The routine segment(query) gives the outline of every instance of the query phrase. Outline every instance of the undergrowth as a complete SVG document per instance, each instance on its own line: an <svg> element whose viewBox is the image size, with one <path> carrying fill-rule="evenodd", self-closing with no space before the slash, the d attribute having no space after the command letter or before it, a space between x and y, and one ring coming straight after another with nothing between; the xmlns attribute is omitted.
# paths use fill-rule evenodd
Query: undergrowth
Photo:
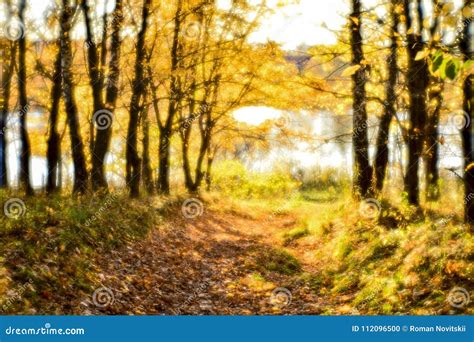
<svg viewBox="0 0 474 342"><path fill-rule="evenodd" d="M472 303L459 308L451 306L448 299L452 289L461 288L469 292L471 297L474 283L474 240L471 228L461 223L459 200L448 197L438 203L423 203L423 210L416 210L390 199L379 199L380 212L376 217L368 218L361 214L360 206L349 197L347 189L330 188L326 191L312 189L282 191L282 184L271 187L270 196L264 190L250 196L245 189L231 196L226 193L214 192L199 198L206 204L203 209L256 220L269 227L267 239L273 244L270 249L255 251L247 264L250 275L258 274L263 279L273 279L272 274L298 279L329 304L323 308L322 314L474 314ZM150 228L164 224L168 215L175 215L185 196L131 200L124 194L113 194L105 196L72 198L61 196L50 198L39 196L24 199L24 214L16 219L0 215L0 309L3 314L16 313L37 314L68 313L69 299L89 296L100 281L96 259L131 242L145 238ZM4 203L14 195L0 191L0 203ZM275 222L280 222L284 230L271 229Z"/></svg>
<svg viewBox="0 0 474 342"><path fill-rule="evenodd" d="M40 196L22 199L24 206L24 214L17 218L10 218L0 214L0 310L3 314L20 312L32 314L51 313L57 308L50 307L52 299L61 297L66 313L69 305L67 299L81 295L88 296L93 290L91 286L98 282L95 261L96 257L133 241L143 238L151 227L159 223L161 217L150 202L145 200L135 201L120 193L99 197L80 197L76 198L59 196L50 198ZM0 203L4 203L13 196L6 193L0 193Z"/></svg>

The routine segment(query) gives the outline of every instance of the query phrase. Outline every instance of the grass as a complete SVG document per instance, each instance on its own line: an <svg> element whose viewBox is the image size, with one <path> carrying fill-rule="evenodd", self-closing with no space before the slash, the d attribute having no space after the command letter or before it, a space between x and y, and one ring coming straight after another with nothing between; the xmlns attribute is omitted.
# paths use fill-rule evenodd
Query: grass
<svg viewBox="0 0 474 342"><path fill-rule="evenodd" d="M369 219L360 214L359 205L348 196L349 190L340 189L337 196L330 188L326 194L323 190L308 189L303 191L287 193L283 196L257 197L223 195L217 192L203 195L206 209L257 220L271 227L281 221L290 222L283 230L269 229L266 239L272 242L272 248L254 251L252 259L246 261L249 269L249 282L257 287L267 288L266 279L273 279L272 274L299 279L317 295L327 298L328 305L322 313L339 314L343 308L365 314L474 314L473 305L457 309L447 303L449 292L457 286L472 292L474 281L474 237L469 227L460 223L460 198L454 198L452 190L438 203L423 203L423 210L415 210L389 197L380 201L381 213L378 218ZM0 217L0 308L5 313L51 313L58 309L51 304L53 298L69 298L83 294L90 294L94 285L99 282L95 260L100 256L127 244L144 238L152 227L163 224L167 217L182 201L183 197L130 200L122 193L99 197L57 197L50 199L42 196L24 199L26 213L18 218ZM4 203L14 195L0 191L0 203ZM66 303L63 312L68 312Z"/></svg>
<svg viewBox="0 0 474 342"><path fill-rule="evenodd" d="M292 229L284 234L283 237L284 241L284 245L286 246L293 242L310 234L310 233L307 227L298 227Z"/></svg>
<svg viewBox="0 0 474 342"><path fill-rule="evenodd" d="M280 274L289 275L293 275L301 271L301 265L297 258L284 249L270 249L268 250L259 252L256 257L255 263L256 269L263 273L266 272L275 272Z"/></svg>
<svg viewBox="0 0 474 342"><path fill-rule="evenodd" d="M380 200L381 210L379 217L374 219L363 217L359 210L359 205L351 200L346 189L336 199L331 188L326 193L312 189L303 192L282 204L279 199L261 200L257 203L247 200L233 202L234 210L243 210L252 217L260 217L274 213L277 208L283 208L282 215L292 217L296 223L280 236L268 237L281 243L275 249L283 248L284 252L275 256L273 251L267 253L259 260L260 270L299 276L318 295L333 297L345 297L344 305L365 314L474 314L473 305L460 308L452 307L447 300L452 289L458 287L464 288L472 294L474 282L474 238L471 228L461 223L461 204L460 191L451 191L457 185L445 184L445 196L438 202L424 202L421 210L416 210L393 198L391 194ZM287 259L298 266L297 271L287 272ZM340 314L338 306L326 308L325 314ZM306 272L302 264L312 264L318 271ZM272 261L283 259L280 263Z"/></svg>
<svg viewBox="0 0 474 342"><path fill-rule="evenodd" d="M0 253L3 257L0 261L0 309L5 313L21 312L30 313L54 313L48 302L54 297L70 298L83 292L90 293L93 284L98 282L95 261L96 257L107 253L131 241L135 241L144 237L152 226L160 222L161 217L149 208L154 205L149 201L130 201L125 195L116 194L108 196L87 198L56 197L51 199L42 196L24 199L24 215L17 218L10 218L0 215ZM0 196L0 203L5 203L12 195L2 192ZM27 287L17 299L15 294L25 283ZM35 287L27 285L33 283Z"/></svg>
<svg viewBox="0 0 474 342"><path fill-rule="evenodd" d="M429 314L457 312L440 300L440 293L445 300L451 288L456 286L472 290L474 276L472 263L474 239L467 226L448 223L444 228L433 226L429 220L416 220L405 227L395 229L382 226L375 222L358 223L361 222L347 220L337 228L337 232L329 233L322 245L315 252L314 257L321 260L323 265L327 265L323 271L327 276L332 278L332 289L335 293L354 292L354 299L350 304L369 314L394 314L408 312L419 314ZM413 294L422 291L428 294L425 298L417 298Z"/></svg>

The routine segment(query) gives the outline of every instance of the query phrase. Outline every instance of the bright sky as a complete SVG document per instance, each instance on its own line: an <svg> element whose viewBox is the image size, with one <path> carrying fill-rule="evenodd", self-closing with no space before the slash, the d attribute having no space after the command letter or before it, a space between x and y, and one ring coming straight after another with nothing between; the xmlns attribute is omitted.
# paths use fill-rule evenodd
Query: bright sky
<svg viewBox="0 0 474 342"><path fill-rule="evenodd" d="M278 8L277 3L281 0L268 0L269 7L275 8L275 12L265 19L262 23L262 27L252 36L252 40L258 42L264 42L270 39L282 44L283 48L288 50L297 48L301 44L313 45L318 44L332 44L336 42L336 36L329 30L338 30L345 24L346 20L344 17L349 13L349 8L345 0L299 0L298 3ZM231 0L218 0L222 2Z"/></svg>
<svg viewBox="0 0 474 342"><path fill-rule="evenodd" d="M266 0L267 4L270 8L274 9L274 13L268 15L263 19L261 27L251 36L251 40L255 42L264 42L270 39L281 44L283 48L288 50L295 49L302 44L312 45L319 44L332 44L336 42L336 36L330 31L341 29L346 22L350 9L349 0ZM36 0L29 3L31 13L40 16L44 13L45 9L55 1L53 0ZM364 0L363 3L365 8L372 8L376 7L376 11L380 17L383 17L384 6L375 6L384 2L379 0ZM98 6L100 13L104 7L104 1L107 1L107 7L108 11L112 11L115 4L115 0L98 0ZM233 0L217 0L218 6L223 9L230 8ZM454 0L455 7L459 7L463 0ZM281 3L292 2L292 5L277 6ZM248 0L256 4L260 3L263 0ZM429 5L431 2L423 2Z"/></svg>
<svg viewBox="0 0 474 342"><path fill-rule="evenodd" d="M278 3L282 0L267 0L267 4L276 11L263 20L262 25L258 31L252 35L251 40L255 42L264 42L270 39L282 44L284 49L294 49L303 44L313 45L316 44L331 44L336 42L336 37L328 28L332 30L340 29L346 20L344 17L348 13L349 9L347 2L343 0L291 0L298 3L278 7ZM31 13L41 16L49 5L53 2L52 0L30 1L29 4ZM232 0L218 0L218 6L224 9L230 7ZM108 0L108 10L112 12L115 1L113 0ZM104 4L104 0L99 0L98 9L102 10ZM257 3L262 0L250 0Z"/></svg>
<svg viewBox="0 0 474 342"><path fill-rule="evenodd" d="M284 115L284 112L273 108L260 106L249 106L238 109L234 112L234 116L236 120L248 123L254 125L261 125L264 121L272 119L276 119Z"/></svg>

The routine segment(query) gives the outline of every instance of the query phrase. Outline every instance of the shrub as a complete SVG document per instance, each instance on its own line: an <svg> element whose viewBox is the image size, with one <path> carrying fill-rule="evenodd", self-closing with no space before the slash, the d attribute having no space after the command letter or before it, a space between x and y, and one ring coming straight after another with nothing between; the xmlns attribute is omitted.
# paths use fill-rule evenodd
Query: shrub
<svg viewBox="0 0 474 342"><path fill-rule="evenodd" d="M246 198L254 198L279 197L287 195L299 187L299 183L291 178L291 176L282 172L277 172L261 173L248 171L242 163L237 161L225 161L215 165L213 180L213 189L225 194L237 197Z"/></svg>

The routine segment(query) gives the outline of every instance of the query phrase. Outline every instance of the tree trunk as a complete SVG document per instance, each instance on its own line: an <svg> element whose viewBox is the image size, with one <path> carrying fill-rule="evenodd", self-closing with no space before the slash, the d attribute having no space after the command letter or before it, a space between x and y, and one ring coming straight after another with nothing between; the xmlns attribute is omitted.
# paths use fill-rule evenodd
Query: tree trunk
<svg viewBox="0 0 474 342"><path fill-rule="evenodd" d="M418 174L420 161L423 151L423 138L427 115L426 104L426 91L428 83L428 67L425 59L416 60L417 53L423 50L423 46L421 28L423 27L422 23L425 18L421 2L415 1L418 13L417 17L419 21L418 27L420 32L416 33L411 17L410 10L410 0L404 0L404 14L406 21L406 28L412 32L407 34L408 69L407 80L410 100L409 111L409 119L410 123L408 131L408 143L407 141L408 155L407 166L404 180L408 203L417 206L419 205L419 178Z"/></svg>
<svg viewBox="0 0 474 342"><path fill-rule="evenodd" d="M152 195L154 192L154 185L151 166L149 149L150 143L149 133L150 129L150 123L148 117L148 113L146 109L142 111L142 128L143 132L142 143L143 154L142 163L142 167L143 183L144 187L149 195Z"/></svg>
<svg viewBox="0 0 474 342"><path fill-rule="evenodd" d="M429 73L428 80L428 112L427 125L425 131L424 156L426 169L425 172L425 179L426 187L425 192L427 201L434 201L438 200L440 196L438 163L439 159L439 133L438 131L443 100L444 82L439 78ZM438 39L434 39L436 35L441 35L441 29L442 5L439 0L432 0L433 12L434 19L429 29L430 39L428 48L439 48L438 43Z"/></svg>
<svg viewBox="0 0 474 342"><path fill-rule="evenodd" d="M170 162L170 146L171 130L164 129L160 131L159 154L159 164L157 184L157 188L159 193L167 196L170 192L169 178L170 168L169 160Z"/></svg>
<svg viewBox="0 0 474 342"><path fill-rule="evenodd" d="M92 89L92 93L94 113L103 108L102 93L102 85L100 81L100 64L97 46L94 41L93 36L93 24L92 24L89 12L88 0L82 0L80 3L84 16L86 32L86 41L87 59L89 78L89 82Z"/></svg>
<svg viewBox="0 0 474 342"><path fill-rule="evenodd" d="M363 49L363 42L361 34L361 4L359 0L352 0L352 12L350 20L352 60L352 65L361 67L352 75L353 85L353 132L352 136L354 152L354 170L353 193L356 198L364 198L369 196L371 186L372 170L369 163L368 146L368 131L366 105L366 92L365 87L366 67L360 63L364 60Z"/></svg>
<svg viewBox="0 0 474 342"><path fill-rule="evenodd" d="M398 68L397 67L398 30L399 18L395 8L398 4L400 0L392 0L391 13L392 24L390 33L391 45L387 64L388 68L388 78L386 86L386 97L384 110L385 110L380 120L379 129L377 137L374 167L374 182L375 190L378 194L382 191L386 174L389 154L388 147L390 124L396 112L396 88Z"/></svg>
<svg viewBox="0 0 474 342"><path fill-rule="evenodd" d="M170 96L168 108L168 115L164 125L160 129L159 163L159 173L157 183L158 181L157 187L160 194L168 195L170 192L169 176L170 168L170 144L172 136L172 125L179 106L181 96L178 82L179 76L177 76L179 60L179 40L182 33L181 31L182 17L182 0L177 0L176 12L174 18L174 28L172 45L171 50L171 68L170 91Z"/></svg>
<svg viewBox="0 0 474 342"><path fill-rule="evenodd" d="M33 195L34 193L31 183L30 174L31 176L31 168L30 164L31 158L31 147L27 129L27 114L29 110L29 106L26 87L27 87L26 68L26 39L25 34L22 34L18 42L19 51L18 70L18 86L20 110L20 138L21 142L20 165L20 183L27 195ZM20 0L19 14L20 22L24 25L25 21L24 18L26 6L26 0Z"/></svg>
<svg viewBox="0 0 474 342"><path fill-rule="evenodd" d="M46 189L47 193L53 193L57 191L57 183L59 162L60 150L60 136L57 130L61 92L62 81L61 80L61 45L58 41L58 50L55 63L54 65L53 84L51 92L51 108L49 122L49 137L47 143L47 182Z"/></svg>
<svg viewBox="0 0 474 342"><path fill-rule="evenodd" d="M204 114L202 109L200 109L201 113L199 115L201 121L205 115L205 124L200 123L201 142L197 159L194 171L194 180L192 176L191 165L189 159L189 148L191 133L192 121L196 119L196 117L194 113L186 119L185 127L182 127L180 131L182 142L182 150L183 166L185 181L185 185L187 190L192 193L197 193L200 188L206 172L202 171L204 159L210 148L212 129L212 124L210 118L210 113Z"/></svg>
<svg viewBox="0 0 474 342"><path fill-rule="evenodd" d="M440 196L438 163L439 157L439 147L438 143L439 137L438 130L443 98L442 96L443 86L440 80L434 77L431 77L431 89L429 93L430 101L434 107L428 118L425 136L426 141L425 144L426 175L426 199L429 201L434 201L438 200Z"/></svg>
<svg viewBox="0 0 474 342"><path fill-rule="evenodd" d="M102 106L103 114L95 116L96 124L96 132L94 142L92 149L92 160L91 181L93 190L108 189L105 170L105 160L110 144L112 132L112 124L113 118L111 114L115 110L118 93L118 83L120 72L119 66L121 46L120 33L123 20L122 0L117 0L113 14L112 27L112 35L110 49L111 55L109 65L109 73L106 88L105 106ZM102 40L101 62L102 68L105 61L106 51L106 36L105 31ZM97 52L90 52L90 66L98 66L98 59ZM100 80L99 86L93 85L93 90L101 93L104 79L103 71L98 76ZM101 94L95 96L97 99L97 105L102 105ZM90 74L91 78L91 85L94 80L95 71L91 70ZM103 19L104 25L106 25L106 18ZM102 118L103 122L99 122Z"/></svg>
<svg viewBox="0 0 474 342"><path fill-rule="evenodd" d="M86 32L86 42L87 60L89 79L89 83L92 89L93 107L93 113L90 128L90 146L92 163L91 176L91 184L94 191L107 186L103 172L103 168L99 168L102 154L95 154L103 149L107 150L108 144L102 140L99 148L98 140L100 134L103 140L103 135L101 122L103 119L106 123L112 120L105 111L101 112L104 108L102 96L103 84L103 80L100 67L100 58L98 49L93 37L93 26L90 15L88 0L81 0L81 7L84 15ZM94 135L94 129L97 125L97 131Z"/></svg>
<svg viewBox="0 0 474 342"><path fill-rule="evenodd" d="M183 168L185 184L186 189L190 192L194 193L198 191L198 187L196 183L198 180L196 178L196 182L193 179L190 160L189 159L189 154L190 140L193 126L194 122L197 118L201 119L202 112L201 110L198 117L195 113L196 98L195 100L196 90L196 82L194 79L189 89L189 93L192 94L188 101L188 105L189 115L186 117L183 116L181 111L180 119L182 120L179 130L182 143L182 150Z"/></svg>
<svg viewBox="0 0 474 342"><path fill-rule="evenodd" d="M207 191L210 191L212 183L212 167L214 160L216 152L216 147L212 153L211 148L210 146L209 149L207 152L207 165L205 174L206 188Z"/></svg>
<svg viewBox="0 0 474 342"><path fill-rule="evenodd" d="M0 77L1 85L1 92L2 96L0 99L0 174L0 188L8 188L8 169L7 165L8 161L7 156L7 141L6 137L7 131L7 126L9 111L9 106L11 87L11 83L16 57L16 43L8 43L2 40L0 54L1 52L1 67L3 68L0 72L2 73Z"/></svg>
<svg viewBox="0 0 474 342"><path fill-rule="evenodd" d="M473 84L474 76L472 73L465 78L463 85L463 108L464 114L469 116L468 125L461 130L463 146L463 150L465 162L464 183L465 191L465 196L464 200L465 206L464 214L466 222L473 226L474 224L474 169L473 164L474 160L473 141L474 116L473 103ZM474 53L472 49L473 33L472 32L473 27L472 18L468 16L463 16L463 29L460 47L464 61L473 60L474 58ZM472 6L473 2L472 0L464 0L464 8L468 8ZM463 13L468 13L470 12L463 11Z"/></svg>
<svg viewBox="0 0 474 342"><path fill-rule="evenodd" d="M145 90L144 75L144 68L143 64L145 59L145 41L148 24L147 20L149 15L151 0L144 0L142 11L142 19L141 28L138 34L136 50L135 76L133 83L132 96L130 106L130 117L127 135L127 147L126 151L127 173L126 177L130 192L131 197L138 197L140 192L140 159L138 155L137 142L137 132L140 109L140 99L143 95Z"/></svg>
<svg viewBox="0 0 474 342"><path fill-rule="evenodd" d="M201 186L202 181L204 178L205 174L203 171L203 164L206 154L209 150L211 143L213 127L210 110L207 106L206 114L202 109L205 120L204 129L201 125L201 144L195 168L195 180L193 186L190 190L192 192L198 192Z"/></svg>
<svg viewBox="0 0 474 342"><path fill-rule="evenodd" d="M188 127L182 126L180 132L182 143L182 148L183 170L184 174L185 186L188 191L193 191L194 183L192 178L192 174L191 169L189 158L189 149L190 139L192 128L192 122Z"/></svg>
<svg viewBox="0 0 474 342"><path fill-rule="evenodd" d="M63 87L64 98L70 135L74 168L74 181L73 192L81 194L87 191L88 176L86 166L86 162L84 154L84 147L80 132L77 106L74 97L74 86L71 68L72 64L72 56L70 36L71 22L73 15L73 11L68 0L62 0L63 7L61 17L61 43Z"/></svg>

